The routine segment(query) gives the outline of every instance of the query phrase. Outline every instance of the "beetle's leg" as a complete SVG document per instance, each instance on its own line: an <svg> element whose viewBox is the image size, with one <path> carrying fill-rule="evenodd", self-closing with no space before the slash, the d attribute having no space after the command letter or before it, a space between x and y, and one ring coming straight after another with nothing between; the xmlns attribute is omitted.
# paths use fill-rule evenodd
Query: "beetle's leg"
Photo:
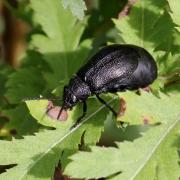
<svg viewBox="0 0 180 180"><path fill-rule="evenodd" d="M117 117L117 112L115 112L113 108L106 103L102 98L101 99L97 93L96 95L97 99L108 108L111 110L115 117Z"/></svg>
<svg viewBox="0 0 180 180"><path fill-rule="evenodd" d="M64 104L65 103L63 103L57 117L57 119L59 119L63 110L65 109Z"/></svg>
<svg viewBox="0 0 180 180"><path fill-rule="evenodd" d="M86 101L83 101L83 113L77 120L70 129L72 129L76 127L82 120L86 114L87 110L87 106Z"/></svg>
<svg viewBox="0 0 180 180"><path fill-rule="evenodd" d="M45 113L42 117L42 120L49 112L49 111L53 109L53 106L49 106L51 107L48 107Z"/></svg>

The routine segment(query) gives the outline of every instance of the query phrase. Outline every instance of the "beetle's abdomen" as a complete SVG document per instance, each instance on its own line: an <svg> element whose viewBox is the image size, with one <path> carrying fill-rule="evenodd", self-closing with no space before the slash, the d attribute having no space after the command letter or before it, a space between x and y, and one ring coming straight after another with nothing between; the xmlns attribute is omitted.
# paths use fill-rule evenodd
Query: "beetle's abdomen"
<svg viewBox="0 0 180 180"><path fill-rule="evenodd" d="M127 88L128 89L136 89L145 87L152 83L157 77L157 67L155 62L152 56L145 50L141 48L137 48L137 52L140 54L140 57L138 61L138 66L136 70L133 73L130 78L126 80Z"/></svg>

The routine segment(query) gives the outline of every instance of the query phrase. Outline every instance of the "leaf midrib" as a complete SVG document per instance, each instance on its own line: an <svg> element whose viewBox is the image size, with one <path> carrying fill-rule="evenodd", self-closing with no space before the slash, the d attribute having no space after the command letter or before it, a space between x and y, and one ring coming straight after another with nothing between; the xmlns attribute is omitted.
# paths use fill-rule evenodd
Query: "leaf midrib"
<svg viewBox="0 0 180 180"><path fill-rule="evenodd" d="M58 138L56 142L51 145L50 145L48 149L43 153L42 154L38 159L37 157L37 160L32 162L28 167L26 171L25 169L25 173L23 173L21 177L18 179L23 179L26 175L38 162L39 161L45 156L46 156L47 153L57 145L63 141L64 140L75 131L80 127L93 116L100 111L106 107L107 106L103 105L102 106L90 115L83 121L76 126L76 127L71 130L68 130L67 134L66 132L64 136L59 139ZM117 98L118 97L113 97L112 99L107 102L107 104L109 104Z"/></svg>
<svg viewBox="0 0 180 180"><path fill-rule="evenodd" d="M162 142L166 137L169 133L175 126L179 121L180 120L179 117L179 115L174 122L165 130L165 134L164 132L163 134L159 139L155 145L152 149L148 154L145 161L144 160L144 164L143 162L142 165L136 170L134 174L130 179L131 180L135 179L135 178L140 172L148 162L149 161L156 150L157 148L158 150L158 148Z"/></svg>

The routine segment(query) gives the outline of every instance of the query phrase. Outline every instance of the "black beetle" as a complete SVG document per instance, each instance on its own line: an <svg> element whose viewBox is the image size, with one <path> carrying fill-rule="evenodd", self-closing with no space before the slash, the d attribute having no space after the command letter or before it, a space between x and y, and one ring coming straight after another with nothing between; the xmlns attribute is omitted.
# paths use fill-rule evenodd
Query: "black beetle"
<svg viewBox="0 0 180 180"><path fill-rule="evenodd" d="M104 104L112 111L114 115L118 115L103 99L99 97L99 94L108 92L113 93L120 91L130 90L134 90L145 87L152 83L157 77L157 66L152 56L144 49L140 47L133 45L120 45L116 44L114 45L110 45L103 48L98 52L77 72L75 76L70 79L69 85L64 87L63 104L61 109L57 118L58 120L63 110L66 110L75 106L77 102L83 102L83 114L78 120L76 124L84 117L87 109L86 102L87 98L92 95L96 95L99 101Z"/></svg>

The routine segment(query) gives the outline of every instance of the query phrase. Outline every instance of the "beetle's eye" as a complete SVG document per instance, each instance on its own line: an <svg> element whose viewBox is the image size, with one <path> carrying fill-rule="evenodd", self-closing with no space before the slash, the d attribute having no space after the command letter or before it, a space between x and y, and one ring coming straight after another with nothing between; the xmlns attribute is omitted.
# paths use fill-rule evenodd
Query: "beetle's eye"
<svg viewBox="0 0 180 180"><path fill-rule="evenodd" d="M73 102L76 102L76 98L77 100L76 96L72 95L72 98Z"/></svg>

